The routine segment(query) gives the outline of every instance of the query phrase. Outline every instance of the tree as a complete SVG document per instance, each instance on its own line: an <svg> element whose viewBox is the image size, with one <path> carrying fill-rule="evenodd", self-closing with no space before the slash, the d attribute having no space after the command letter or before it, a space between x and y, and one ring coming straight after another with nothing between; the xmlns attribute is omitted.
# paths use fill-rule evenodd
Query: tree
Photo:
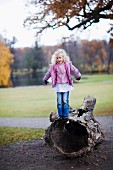
<svg viewBox="0 0 113 170"><path fill-rule="evenodd" d="M46 64L47 66L47 60L45 58L45 54L43 52L42 48L38 46L37 42L35 42L35 47L31 49L28 50L25 55L25 64L27 69L28 67L28 71L31 67L33 71L33 76L37 75L36 74L37 69L42 69Z"/></svg>
<svg viewBox="0 0 113 170"><path fill-rule="evenodd" d="M53 29L57 28L61 26L65 26L70 30L74 30L74 29L83 27L83 29L85 29L90 26L94 23L98 23L100 20L101 19L113 19L113 7L112 9L113 4L112 0L32 0L29 5L30 7L31 5L32 4L35 8L36 6L36 12L30 16L26 18L25 22L25 26L28 22L28 25L34 25L34 28L37 29L37 33L41 33L42 32L46 29L49 28L53 28ZM111 29L109 30L110 34L112 30L113 32L113 25L111 25ZM112 40L112 36L111 39L109 40ZM113 34L110 35L113 36ZM72 24L73 21L73 26Z"/></svg>
<svg viewBox="0 0 113 170"><path fill-rule="evenodd" d="M9 47L12 54L16 53L15 52L14 46L17 41L17 39L14 35L12 38L12 40L10 40L6 38L4 38L5 44L7 44Z"/></svg>
<svg viewBox="0 0 113 170"><path fill-rule="evenodd" d="M17 48L13 49L15 50L14 59L14 61L12 66L13 70L17 71L19 69L24 69L25 68L25 64L24 59L25 55L27 52L28 51L32 48L28 47L24 47L22 48Z"/></svg>
<svg viewBox="0 0 113 170"><path fill-rule="evenodd" d="M93 41L82 40L81 42L82 46L82 50L81 48L84 57L84 61L83 63L89 67L87 68L91 68L91 71L104 71L108 69L104 67L107 67L108 55L104 47L104 45L102 41L92 40Z"/></svg>
<svg viewBox="0 0 113 170"><path fill-rule="evenodd" d="M10 51L9 47L6 45L2 39L0 39L0 87L8 87L12 86L11 79L10 80L11 74L11 68L10 66L13 61L13 56Z"/></svg>

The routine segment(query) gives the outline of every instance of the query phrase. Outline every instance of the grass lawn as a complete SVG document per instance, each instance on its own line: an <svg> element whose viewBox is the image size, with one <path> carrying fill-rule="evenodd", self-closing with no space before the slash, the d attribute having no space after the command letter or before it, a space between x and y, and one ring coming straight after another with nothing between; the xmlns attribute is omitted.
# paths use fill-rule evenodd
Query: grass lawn
<svg viewBox="0 0 113 170"><path fill-rule="evenodd" d="M0 146L12 143L12 142L29 141L38 139L43 138L44 134L44 129L40 129L26 128L11 128L7 127L9 128L0 127Z"/></svg>
<svg viewBox="0 0 113 170"><path fill-rule="evenodd" d="M51 111L56 111L56 95L52 90L51 85L45 86L38 86L24 87L10 88L6 88L0 89L0 117L48 117ZM71 91L70 96L70 106L74 108L76 107L80 107L83 101L84 97L89 96L87 95L92 96L96 98L97 100L96 105L94 111L94 115L113 115L113 75L84 75L80 81L80 82L74 84L74 91Z"/></svg>

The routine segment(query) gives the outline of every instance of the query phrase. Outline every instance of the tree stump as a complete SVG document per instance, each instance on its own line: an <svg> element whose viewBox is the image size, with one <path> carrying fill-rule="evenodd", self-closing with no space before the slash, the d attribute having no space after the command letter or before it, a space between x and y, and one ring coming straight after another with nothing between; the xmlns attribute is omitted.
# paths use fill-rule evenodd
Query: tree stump
<svg viewBox="0 0 113 170"><path fill-rule="evenodd" d="M70 109L69 119L67 120L62 120L58 119L58 114L54 112L51 112L50 117L50 119L51 125L46 129L45 134L45 141L51 146L52 146L58 150L61 154L66 156L69 157L76 157L81 155L94 149L94 146L102 142L104 138L104 135L100 125L98 121L94 118L93 114L93 110L96 102L96 100L94 97L88 96L86 97L85 97L82 105L81 108L77 109Z"/></svg>

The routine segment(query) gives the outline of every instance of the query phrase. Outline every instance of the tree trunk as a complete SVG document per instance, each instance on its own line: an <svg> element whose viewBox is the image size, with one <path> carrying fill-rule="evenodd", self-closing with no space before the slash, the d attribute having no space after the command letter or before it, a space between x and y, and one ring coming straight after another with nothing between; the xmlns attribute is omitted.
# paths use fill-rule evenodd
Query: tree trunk
<svg viewBox="0 0 113 170"><path fill-rule="evenodd" d="M51 125L46 129L45 134L45 140L49 145L54 147L55 148L62 154L68 157L76 157L81 155L87 152L92 150L94 147L96 145L102 142L104 138L104 135L101 129L99 122L97 121L96 120L93 115L93 111L96 101L97 100L93 97L89 96L85 98L82 105L80 109L72 109L70 110L69 119L67 120L62 120L58 119L58 114L54 112L51 112L50 117Z"/></svg>

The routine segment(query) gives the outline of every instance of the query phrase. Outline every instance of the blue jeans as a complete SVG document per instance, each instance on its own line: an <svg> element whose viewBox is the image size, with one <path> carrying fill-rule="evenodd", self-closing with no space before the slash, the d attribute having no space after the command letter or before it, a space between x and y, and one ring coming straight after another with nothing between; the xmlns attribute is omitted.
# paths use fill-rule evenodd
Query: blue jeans
<svg viewBox="0 0 113 170"><path fill-rule="evenodd" d="M57 106L59 118L66 117L68 117L69 113L69 91L67 92L57 92Z"/></svg>

